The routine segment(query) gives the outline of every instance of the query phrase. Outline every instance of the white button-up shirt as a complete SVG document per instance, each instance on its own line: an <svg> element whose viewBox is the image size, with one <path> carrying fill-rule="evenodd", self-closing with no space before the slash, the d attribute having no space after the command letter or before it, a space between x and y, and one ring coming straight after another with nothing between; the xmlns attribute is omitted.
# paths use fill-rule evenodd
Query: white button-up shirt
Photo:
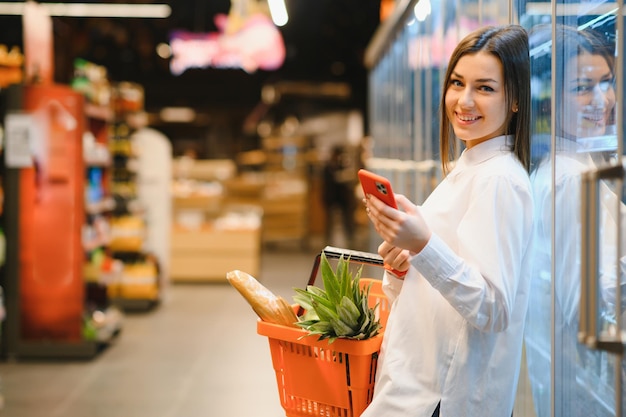
<svg viewBox="0 0 626 417"><path fill-rule="evenodd" d="M489 140L464 151L453 169L422 205L421 211L433 234L426 247L411 259L412 266L403 281L385 273L384 288L393 305L386 329L377 372L374 399L361 417L430 417L439 401L441 417L508 417L512 413L519 371L530 275L529 245L532 237L533 200L528 173L510 150L512 137L503 136Z"/></svg>

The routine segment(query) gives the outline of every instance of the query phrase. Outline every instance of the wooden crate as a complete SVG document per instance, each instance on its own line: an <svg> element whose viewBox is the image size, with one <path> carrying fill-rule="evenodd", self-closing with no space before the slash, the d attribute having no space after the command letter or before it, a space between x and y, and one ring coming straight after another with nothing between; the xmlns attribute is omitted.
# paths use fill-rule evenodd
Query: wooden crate
<svg viewBox="0 0 626 417"><path fill-rule="evenodd" d="M258 275L260 268L260 227L254 228L221 230L213 228L210 224L205 224L202 228L194 230L175 226L172 231L170 276L172 281L225 281L227 272L236 269L244 271L253 275Z"/></svg>

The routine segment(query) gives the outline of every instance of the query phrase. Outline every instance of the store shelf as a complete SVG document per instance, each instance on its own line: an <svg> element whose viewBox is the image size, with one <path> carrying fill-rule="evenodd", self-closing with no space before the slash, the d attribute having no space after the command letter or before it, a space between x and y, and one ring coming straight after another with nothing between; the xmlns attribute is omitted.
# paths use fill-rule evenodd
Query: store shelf
<svg viewBox="0 0 626 417"><path fill-rule="evenodd" d="M83 135L90 123L85 115L84 102L81 95L67 86L53 85L14 86L6 108L27 115L38 112L48 112L52 115L63 114L66 119L56 120L53 116L47 133L42 135L47 141L43 147L46 151L36 155L37 166L10 167L6 172L7 196L6 218L8 247L7 262L3 277L7 299L7 322L3 329L3 354L11 358L91 358L112 341L119 329L106 333L88 332L90 312L102 307L93 305L83 274L84 270L86 223L95 216L87 211L85 164L83 149ZM101 245L99 241L93 248L96 252ZM35 197L43 194L50 197L45 199ZM70 118L77 123L63 123Z"/></svg>
<svg viewBox="0 0 626 417"><path fill-rule="evenodd" d="M147 251L148 225L146 221L146 208L140 201L138 191L138 160L140 149L133 145L132 136L136 129L129 121L129 117L143 109L143 87L135 83L121 82L114 85L114 112L111 124L111 140L109 146L112 158L111 175L111 191L115 204L111 218L111 240L108 246L112 256L123 264L121 274L118 281L109 284L109 296L114 304L124 310L148 310L159 304L161 293L158 259Z"/></svg>

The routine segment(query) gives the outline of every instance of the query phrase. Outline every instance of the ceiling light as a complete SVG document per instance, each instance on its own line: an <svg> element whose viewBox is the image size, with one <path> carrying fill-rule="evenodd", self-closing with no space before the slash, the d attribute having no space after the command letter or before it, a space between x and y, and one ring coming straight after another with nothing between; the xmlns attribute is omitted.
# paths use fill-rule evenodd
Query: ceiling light
<svg viewBox="0 0 626 417"><path fill-rule="evenodd" d="M159 43L156 48L157 55L163 59L168 59L172 57L172 51L170 46L166 43Z"/></svg>
<svg viewBox="0 0 626 417"><path fill-rule="evenodd" d="M194 109L186 107L165 107L160 111L159 115L162 121L170 123L188 123L194 121L196 118L196 113Z"/></svg>
<svg viewBox="0 0 626 417"><path fill-rule="evenodd" d="M288 15L285 4L284 0L268 0L268 3L272 20L276 26L283 27L288 21Z"/></svg>
<svg viewBox="0 0 626 417"><path fill-rule="evenodd" d="M45 8L50 16L69 17L109 17L132 18L168 18L171 14L171 9L169 5L165 4L105 4L83 3L40 3L39 5ZM0 2L0 15L23 15L25 2L18 3L12 2Z"/></svg>
<svg viewBox="0 0 626 417"><path fill-rule="evenodd" d="M421 0L415 5L414 10L414 14L416 19L420 22L424 22L429 15L431 14L432 10L430 0Z"/></svg>

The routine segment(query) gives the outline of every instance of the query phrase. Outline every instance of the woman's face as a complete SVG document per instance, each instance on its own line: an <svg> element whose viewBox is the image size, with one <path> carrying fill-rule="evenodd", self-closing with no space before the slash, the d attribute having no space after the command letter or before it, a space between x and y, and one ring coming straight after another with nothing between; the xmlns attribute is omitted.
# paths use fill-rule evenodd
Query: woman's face
<svg viewBox="0 0 626 417"><path fill-rule="evenodd" d="M605 134L606 127L615 105L616 98L613 83L613 75L607 61L600 55L593 55L586 52L571 59L566 64L564 81L563 113L564 119L561 124L565 136L575 138L599 136Z"/></svg>
<svg viewBox="0 0 626 417"><path fill-rule="evenodd" d="M452 71L449 85L445 94L445 104L447 117L452 125L456 136L465 142L468 149L482 142L506 133L506 122L507 116L511 109L506 109L504 77L502 64L498 58L491 54L483 52L462 56Z"/></svg>

